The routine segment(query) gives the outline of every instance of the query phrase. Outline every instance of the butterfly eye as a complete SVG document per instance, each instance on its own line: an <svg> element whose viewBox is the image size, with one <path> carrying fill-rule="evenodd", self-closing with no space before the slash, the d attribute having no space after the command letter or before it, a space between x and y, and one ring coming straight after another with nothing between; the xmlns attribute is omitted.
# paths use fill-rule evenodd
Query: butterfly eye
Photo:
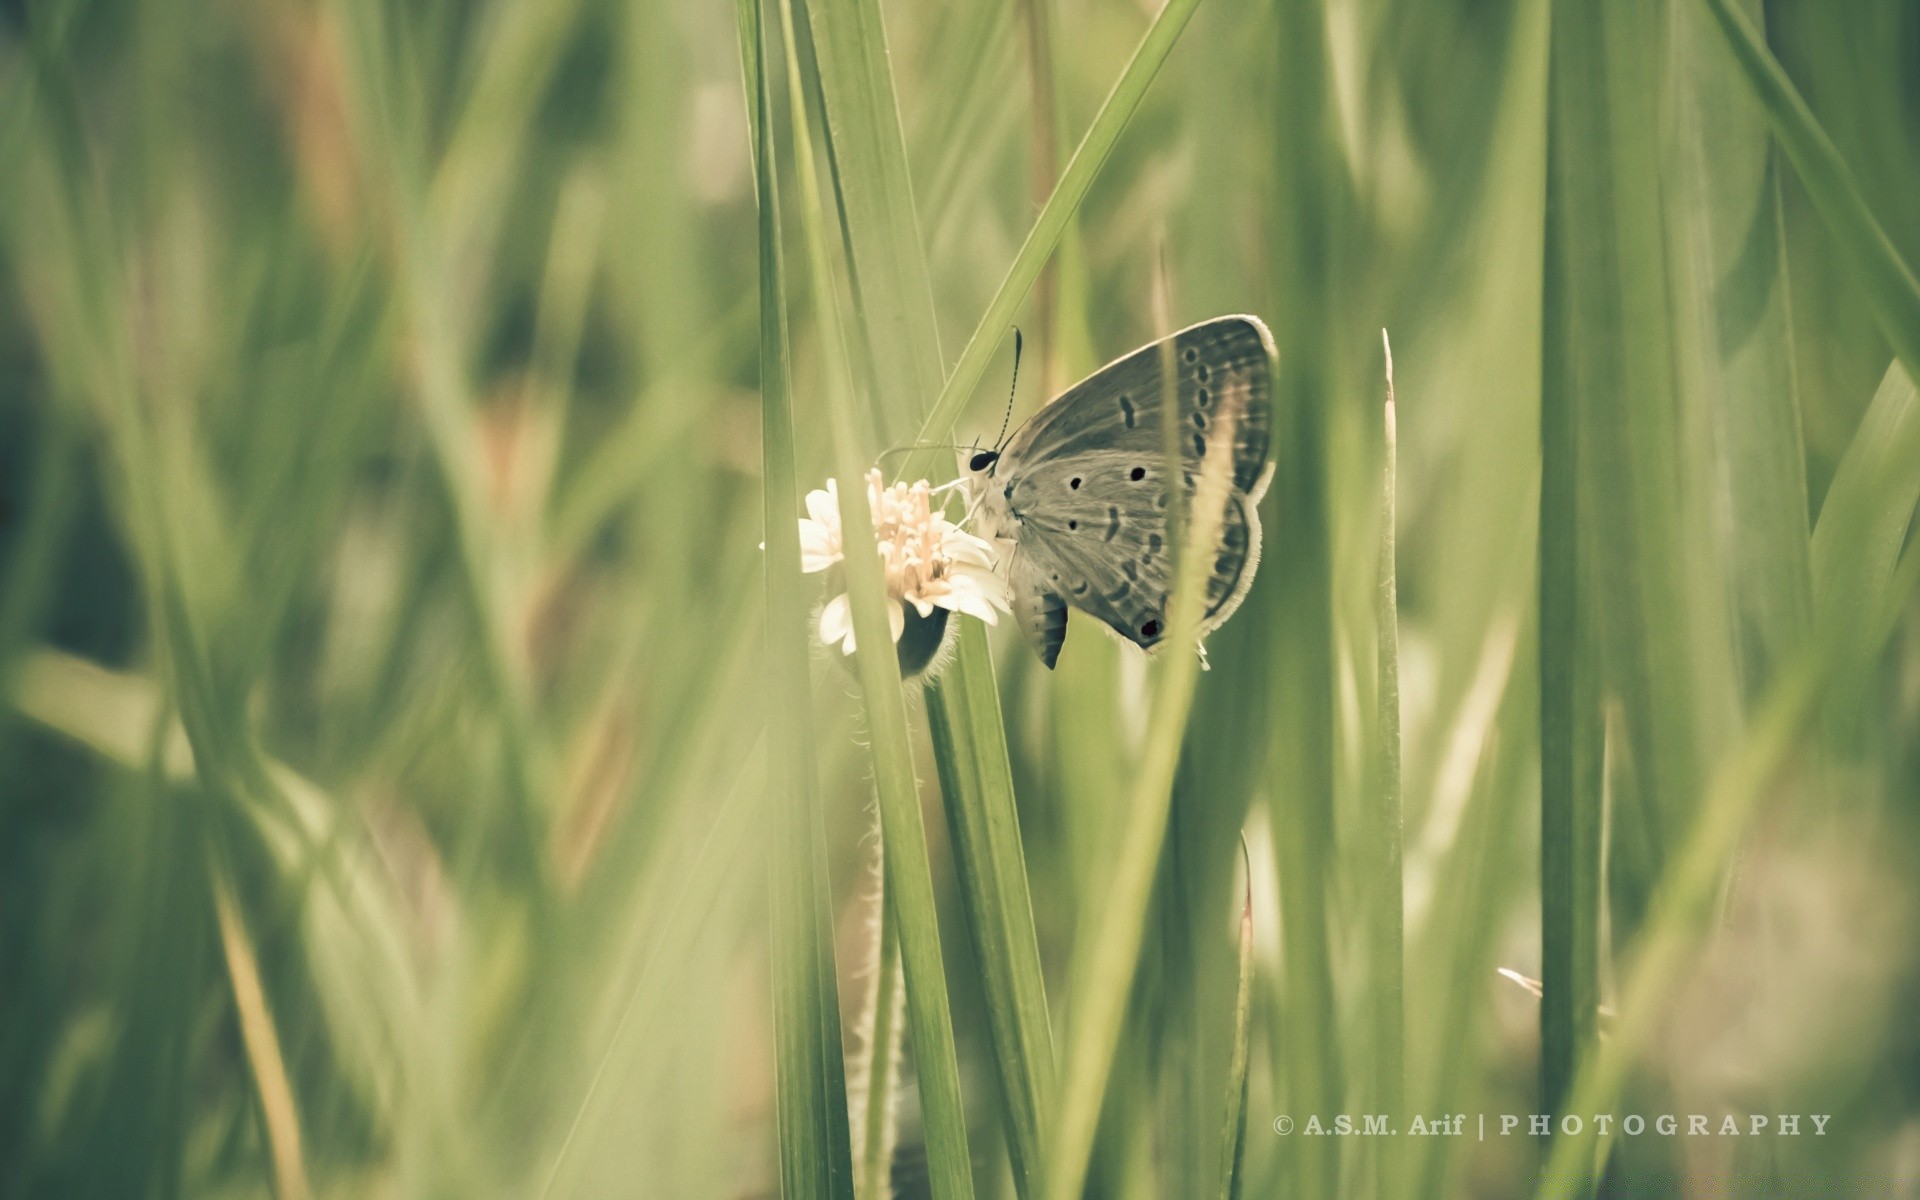
<svg viewBox="0 0 1920 1200"><path fill-rule="evenodd" d="M975 454L970 460L969 469L975 472L985 471L996 462L999 455L992 451L982 451Z"/></svg>

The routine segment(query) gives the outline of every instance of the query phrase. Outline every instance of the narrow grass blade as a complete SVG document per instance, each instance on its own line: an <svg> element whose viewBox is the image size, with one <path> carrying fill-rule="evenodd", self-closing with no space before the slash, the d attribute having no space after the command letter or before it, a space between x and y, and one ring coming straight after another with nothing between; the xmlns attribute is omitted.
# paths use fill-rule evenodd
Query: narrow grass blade
<svg viewBox="0 0 1920 1200"><path fill-rule="evenodd" d="M256 955L237 908L226 868L209 856L209 865L214 905L223 953L246 1054L266 1132L278 1200L304 1200L312 1194L305 1169L300 1120L275 1025L262 985Z"/></svg>
<svg viewBox="0 0 1920 1200"><path fill-rule="evenodd" d="M1561 110L1589 102L1585 97L1568 96L1570 70L1559 65L1576 41L1567 21L1556 19L1551 34L1547 209L1544 262L1538 613L1539 629L1540 859L1542 974L1549 999L1541 1004L1540 1098L1543 1111L1559 1111L1565 1102L1578 1061L1593 1041L1599 999L1601 820L1599 721L1583 575L1579 429L1580 402L1572 343L1577 331L1566 246L1573 240L1559 196L1580 184L1571 176L1578 153L1559 126Z"/></svg>
<svg viewBox="0 0 1920 1200"><path fill-rule="evenodd" d="M1023 1197L1031 1192L1053 1080L1051 1033L998 693L983 627L965 620L957 632L955 660L927 694L927 714L946 804L963 904L987 1003L988 1026L1005 1104L1006 1136L1016 1188ZM813 5L810 42L817 57L834 194L847 257L856 337L869 396L886 399L880 425L902 434L924 417L924 402L938 390L944 367L900 131L879 8L869 0L848 5ZM910 462L905 478L921 474Z"/></svg>
<svg viewBox="0 0 1920 1200"><path fill-rule="evenodd" d="M809 638L801 576L784 272L766 46L760 0L739 0L740 47L752 125L758 219L766 656L771 695L766 713L768 826L777 833L766 840L770 881L772 967L776 1050L776 1105L783 1197L848 1200L854 1192L824 829L817 792L810 723Z"/></svg>
<svg viewBox="0 0 1920 1200"><path fill-rule="evenodd" d="M1006 1105L1009 1152L1018 1194L1030 1196L1039 1176L1045 1121L1054 1091L1053 1046L1030 893L993 667L983 631L969 621L957 643L956 659L943 679L927 693L929 723L943 790L956 869L988 1008L987 1017Z"/></svg>
<svg viewBox="0 0 1920 1200"><path fill-rule="evenodd" d="M1086 131L1046 204L1042 208L1002 282L975 327L915 439L919 443L947 440L1019 307L1037 278L1200 0L1166 0ZM940 452L921 450L912 455L904 472L909 478L930 474L941 461Z"/></svg>
<svg viewBox="0 0 1920 1200"><path fill-rule="evenodd" d="M1238 981L1234 1011L1218 1179L1220 1200L1236 1200L1241 1195L1247 1126L1248 1073L1250 1054L1253 968L1252 953L1253 896L1250 863L1246 863L1247 886L1238 929ZM1247 857L1243 838L1242 857L1244 863Z"/></svg>
<svg viewBox="0 0 1920 1200"><path fill-rule="evenodd" d="M1718 50L1713 16L1696 4L1672 8L1674 115L1668 208L1683 389L1704 398L1699 410L1710 427L1716 465L1714 492L1720 512L1718 550L1725 563L1743 698L1756 699L1776 668L1804 639L1811 620L1808 485L1794 357L1782 206L1780 155L1734 63ZM1759 12L1759 0L1742 0L1748 11Z"/></svg>
<svg viewBox="0 0 1920 1200"><path fill-rule="evenodd" d="M1851 672L1865 670L1879 651L1901 598L1896 586L1897 568L1903 549L1912 554L1909 543L1916 502L1920 502L1920 396L1902 363L1891 364L1830 486L1812 544L1816 618L1823 629L1848 631L1840 646L1839 669Z"/></svg>
<svg viewBox="0 0 1920 1200"><path fill-rule="evenodd" d="M929 398L938 392L943 370L931 291L907 163L879 0L807 0L833 165L833 181L847 240L861 331L873 360L875 396L884 398L893 418L882 431L883 442L906 436L919 421Z"/></svg>
<svg viewBox="0 0 1920 1200"><path fill-rule="evenodd" d="M1225 502L1230 428L1214 439L1199 475L1169 613L1168 655L1153 699L1142 756L1130 794L1106 906L1098 914L1075 972L1072 1005L1075 1018L1069 1030L1058 1119L1049 1132L1043 1196L1050 1200L1076 1200L1084 1186L1098 1121L1140 955L1145 920L1165 834L1173 783L1199 669L1198 653L1191 652L1200 623L1207 554L1217 543Z"/></svg>
<svg viewBox="0 0 1920 1200"><path fill-rule="evenodd" d="M1285 564L1268 604L1273 626L1269 704L1272 726L1267 792L1278 885L1281 996L1271 1050L1282 1111L1323 1114L1343 1111L1348 1076L1344 1032L1335 997L1334 948L1344 931L1336 927L1332 899L1344 891L1334 815L1341 810L1334 697L1340 694L1339 634L1335 623L1334 438L1346 337L1365 333L1351 319L1351 296L1342 267L1350 250L1350 164L1341 145L1327 15L1322 4L1275 5L1273 145L1269 229L1275 335L1279 356L1274 389L1276 470L1267 505L1266 561ZM1342 1150L1332 1139L1298 1139L1279 1158L1286 1191L1305 1196L1337 1192Z"/></svg>
<svg viewBox="0 0 1920 1200"><path fill-rule="evenodd" d="M844 564L857 647L855 657L868 728L874 784L879 800L889 896L898 917L906 984L909 1033L919 1080L933 1196L938 1200L966 1200L972 1196L972 1174L930 864L909 739L906 703L889 628L888 603L866 485L867 460L858 441L851 373L833 282L832 263L799 70L790 0L783 0L782 15L801 212L808 250L809 274L824 361L828 413L840 485L838 492L844 542Z"/></svg>
<svg viewBox="0 0 1920 1200"><path fill-rule="evenodd" d="M1765 43L1749 16L1731 0L1706 0L1734 57L1825 224L1840 255L1853 270L1888 341L1911 377L1920 377L1920 284L1868 207L1855 176Z"/></svg>
<svg viewBox="0 0 1920 1200"><path fill-rule="evenodd" d="M1376 694L1374 790L1369 857L1374 876L1369 889L1368 919L1369 981L1373 1017L1371 1037L1374 1075L1368 1112L1387 1114L1395 1129L1400 1128L1405 1088L1404 929L1398 597L1396 539L1397 423L1391 343L1382 329L1386 386L1383 433L1382 497L1376 581ZM1397 1194L1398 1177L1393 1138L1368 1145L1377 1155L1373 1165L1376 1195Z"/></svg>
<svg viewBox="0 0 1920 1200"><path fill-rule="evenodd" d="M1910 518L1920 485L1920 406L1896 364L1859 431L1831 490L1842 499L1841 507L1824 509L1814 534L1815 594L1857 597L1878 620L1861 621L1862 604L1816 604L1814 632L1773 681L1742 738L1718 763L1684 847L1656 894L1620 991L1610 1035L1579 1067L1566 1108L1575 1112L1609 1112L1620 1094L1630 1065L1653 1037L1660 1013L1695 953L1728 859L1766 790L1790 760L1823 694L1860 668L1861 654L1877 652L1894 628L1887 616L1907 601L1920 573L1893 569L1889 511ZM1539 1196L1558 1198L1584 1194L1596 1133L1590 1124L1580 1135L1557 1138L1541 1179Z"/></svg>

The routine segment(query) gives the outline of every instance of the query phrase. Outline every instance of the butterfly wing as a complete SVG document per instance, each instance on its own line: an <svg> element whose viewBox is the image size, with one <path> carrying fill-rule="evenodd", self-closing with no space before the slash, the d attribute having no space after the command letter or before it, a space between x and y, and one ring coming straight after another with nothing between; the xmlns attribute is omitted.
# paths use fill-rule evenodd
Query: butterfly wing
<svg viewBox="0 0 1920 1200"><path fill-rule="evenodd" d="M1049 610L1040 597L1080 607L1141 647L1154 647L1165 635L1173 571L1171 548L1162 372L1170 340L1182 495L1189 498L1212 438L1232 438L1230 491L1209 574L1203 636L1224 621L1244 598L1257 568L1261 535L1256 508L1270 475L1272 337L1257 317L1232 316L1201 323L1119 359L1063 394L1028 422L996 465L993 498L1018 546L1013 580L1018 608L1034 608L1030 639L1050 667L1065 633L1040 624Z"/></svg>

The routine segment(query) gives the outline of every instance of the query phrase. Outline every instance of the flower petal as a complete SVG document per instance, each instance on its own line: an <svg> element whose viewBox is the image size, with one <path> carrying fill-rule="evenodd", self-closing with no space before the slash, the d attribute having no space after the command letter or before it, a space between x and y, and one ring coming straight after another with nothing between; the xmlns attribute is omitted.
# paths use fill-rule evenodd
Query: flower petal
<svg viewBox="0 0 1920 1200"><path fill-rule="evenodd" d="M842 559L842 552L837 530L809 518L800 518L799 523L802 573L814 573L824 570Z"/></svg>
<svg viewBox="0 0 1920 1200"><path fill-rule="evenodd" d="M888 610L891 640L897 644L900 640L904 630L906 619L904 605L899 603L889 604Z"/></svg>
<svg viewBox="0 0 1920 1200"><path fill-rule="evenodd" d="M810 517L824 526L837 536L840 526L836 482L829 478L825 489L816 489L809 492L805 498L805 503Z"/></svg>
<svg viewBox="0 0 1920 1200"><path fill-rule="evenodd" d="M994 606L1005 612L1011 612L1011 592L1005 579L993 571L961 564L955 566L949 581L957 588L964 587L974 590Z"/></svg>
<svg viewBox="0 0 1920 1200"><path fill-rule="evenodd" d="M844 593L831 599L821 610L818 629L820 639L824 645L831 646L840 643L843 654L852 654L855 648L855 639L851 622L848 596Z"/></svg>
<svg viewBox="0 0 1920 1200"><path fill-rule="evenodd" d="M992 568L995 563L994 549L985 539L969 534L957 528L950 528L942 535L941 552L957 563L966 563L985 568Z"/></svg>
<svg viewBox="0 0 1920 1200"><path fill-rule="evenodd" d="M977 588L957 582L955 586L937 602L952 611L973 615L989 625L997 624L998 614L994 605Z"/></svg>

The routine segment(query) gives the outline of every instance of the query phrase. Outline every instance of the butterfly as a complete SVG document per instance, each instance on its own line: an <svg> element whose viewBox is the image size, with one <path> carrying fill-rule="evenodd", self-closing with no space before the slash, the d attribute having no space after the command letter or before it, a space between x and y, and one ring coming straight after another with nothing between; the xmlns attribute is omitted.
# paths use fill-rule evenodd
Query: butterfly
<svg viewBox="0 0 1920 1200"><path fill-rule="evenodd" d="M1015 619L1044 665L1054 667L1064 642L1069 604L1101 620L1121 637L1149 650L1167 636L1169 600L1175 572L1170 513L1163 362L1174 365L1180 507L1186 511L1212 440L1231 438L1229 489L1218 539L1210 558L1202 638L1223 623L1244 600L1256 573L1262 541L1257 508L1273 473L1268 457L1272 418L1273 338L1259 318L1232 314L1195 325L1115 360L1045 405L1000 448L973 453L966 470L982 533L1014 542L1009 574Z"/></svg>

